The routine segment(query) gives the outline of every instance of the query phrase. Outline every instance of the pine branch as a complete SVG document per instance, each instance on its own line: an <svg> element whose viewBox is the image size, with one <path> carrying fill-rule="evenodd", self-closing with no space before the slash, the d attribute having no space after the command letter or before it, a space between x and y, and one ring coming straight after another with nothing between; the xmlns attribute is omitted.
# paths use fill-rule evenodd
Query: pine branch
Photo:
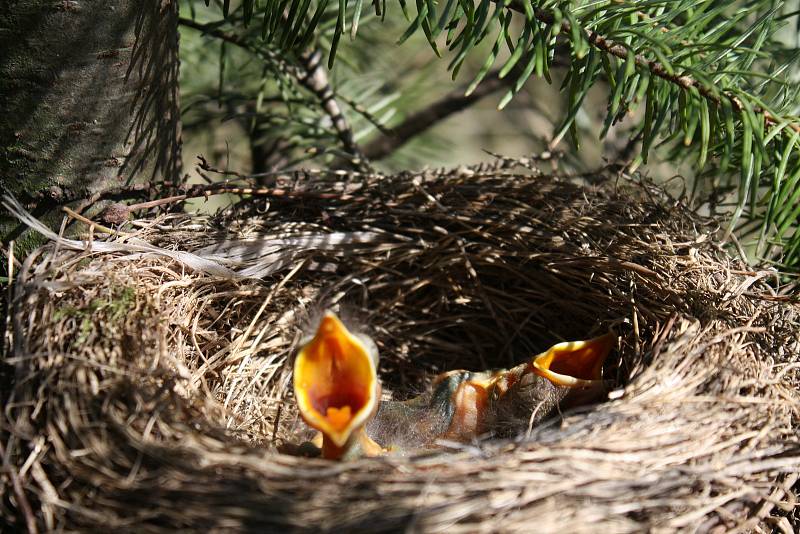
<svg viewBox="0 0 800 534"><path fill-rule="evenodd" d="M386 157L415 137L449 117L464 110L484 98L501 90L510 88L514 86L518 77L523 74L518 66L506 74L500 69L491 70L477 86L462 86L451 91L440 99L432 103L425 108L413 114L400 124L392 128L383 129L383 136L374 140L367 145L364 150L367 157L372 160L379 160ZM553 60L553 65L562 68L566 68L570 65L564 57L557 55Z"/></svg>
<svg viewBox="0 0 800 534"><path fill-rule="evenodd" d="M466 87L461 87L452 91L440 99L410 116L400 124L387 130L384 135L369 143L364 149L367 158L374 160L379 160L386 157L410 140L450 116L464 110L476 102L491 94L509 86L513 81L512 77L499 78L499 69L494 71L469 95L465 95Z"/></svg>
<svg viewBox="0 0 800 534"><path fill-rule="evenodd" d="M689 75L672 73L664 65L657 61L648 59L641 54L635 54L634 58L636 65L647 70L654 75L687 90L695 89L710 102L716 105L721 105L724 97L732 104L734 111L741 112L745 109L741 99L729 93L721 93L704 85ZM620 59L625 60L629 57L629 48L604 37L593 30L585 30L581 28L586 40L595 47ZM541 22L552 25L556 23L556 17L552 11L534 8L534 16ZM756 105L752 111L763 115L766 121L773 124L777 124L785 120L773 115L768 111ZM524 14L525 10L520 0L513 0L508 6L516 12ZM572 25L563 19L560 25L562 33L569 35L572 31ZM800 132L800 123L787 123L788 127L795 131Z"/></svg>
<svg viewBox="0 0 800 534"><path fill-rule="evenodd" d="M318 99L321 107L330 118L334 129L346 152L353 156L352 163L357 166L368 165L363 152L354 140L353 132L336 99L336 95L329 83L327 73L321 62L322 54L318 51L305 51L299 55L302 64L302 68L288 63L273 52L263 47L256 49L245 39L234 33L221 30L210 24L202 24L190 19L180 17L179 24L196 30L254 53L266 55L272 61L277 63L302 86Z"/></svg>
<svg viewBox="0 0 800 534"><path fill-rule="evenodd" d="M364 153L355 141L352 130L335 97L336 96L329 82L327 72L322 63L322 53L316 50L302 53L300 57L307 74L302 80L298 80L318 98L323 108L329 116L342 144L346 151L354 156L353 164L359 165L366 162Z"/></svg>

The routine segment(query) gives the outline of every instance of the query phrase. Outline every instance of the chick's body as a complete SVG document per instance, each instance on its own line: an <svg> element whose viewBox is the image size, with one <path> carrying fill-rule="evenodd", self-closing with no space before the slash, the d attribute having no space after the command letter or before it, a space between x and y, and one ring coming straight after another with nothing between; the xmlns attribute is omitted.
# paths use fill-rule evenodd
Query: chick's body
<svg viewBox="0 0 800 534"><path fill-rule="evenodd" d="M375 417L367 424L366 431L369 436L389 451L404 452L435 447L438 440L466 442L491 435L504 435L529 425L534 425L554 414L572 400L591 401L602 389L577 390L556 385L549 380L530 371L529 366L524 364L509 370L482 372L478 373L461 370L448 372L436 377L431 391L405 401L382 401Z"/></svg>

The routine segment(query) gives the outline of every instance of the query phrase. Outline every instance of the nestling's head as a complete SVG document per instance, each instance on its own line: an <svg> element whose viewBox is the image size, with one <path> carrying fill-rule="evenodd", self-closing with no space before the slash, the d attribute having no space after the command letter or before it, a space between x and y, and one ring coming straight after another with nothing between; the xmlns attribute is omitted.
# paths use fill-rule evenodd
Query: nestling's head
<svg viewBox="0 0 800 534"><path fill-rule="evenodd" d="M322 317L314 335L303 343L295 359L293 385L300 413L305 422L322 433L325 440L335 448L342 449L369 420L375 414L380 397L380 386L377 374L377 351L373 342L364 336L350 332L333 312L326 312Z"/></svg>

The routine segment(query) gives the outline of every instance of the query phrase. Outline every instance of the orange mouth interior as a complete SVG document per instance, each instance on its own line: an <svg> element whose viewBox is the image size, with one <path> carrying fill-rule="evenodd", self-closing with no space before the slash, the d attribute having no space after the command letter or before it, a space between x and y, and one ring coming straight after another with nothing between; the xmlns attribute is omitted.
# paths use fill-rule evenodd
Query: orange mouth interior
<svg viewBox="0 0 800 534"><path fill-rule="evenodd" d="M328 314L322 320L315 336L299 353L295 365L294 385L301 415L309 425L319 430L339 446L343 445L355 429L365 422L375 405L377 393L377 378L373 360L362 343L348 331L334 315Z"/></svg>
<svg viewBox="0 0 800 534"><path fill-rule="evenodd" d="M602 365L616 342L616 337L610 333L600 337L585 341L559 343L533 359L534 372L550 380L557 385L568 387L586 387L600 382L602 378Z"/></svg>

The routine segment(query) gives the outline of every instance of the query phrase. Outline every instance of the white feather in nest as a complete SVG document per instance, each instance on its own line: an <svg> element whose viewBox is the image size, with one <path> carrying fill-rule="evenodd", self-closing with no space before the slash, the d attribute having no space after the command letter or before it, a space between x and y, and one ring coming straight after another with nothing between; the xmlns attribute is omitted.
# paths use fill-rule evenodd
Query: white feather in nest
<svg viewBox="0 0 800 534"><path fill-rule="evenodd" d="M241 275L213 261L188 252L169 250L155 246L132 236L125 241L91 241L91 250L95 252L122 252L136 255L130 259L146 256L167 256L186 265L194 270L204 272L211 275L228 278L242 278ZM86 250L88 245L85 241L64 238L58 235L24 209L17 200L9 195L4 195L2 205L23 223L61 246L75 250Z"/></svg>
<svg viewBox="0 0 800 534"><path fill-rule="evenodd" d="M357 250L362 247L373 252L394 248L402 242L409 241L407 237L380 231L328 232L316 232L300 231L296 233L271 234L240 240L226 240L194 251L195 254L231 267L239 268L238 272L241 276L259 278L271 275L297 263L300 258L310 253L324 251L334 255L339 255ZM335 264L315 263L308 266L315 270L335 270Z"/></svg>
<svg viewBox="0 0 800 534"><path fill-rule="evenodd" d="M105 253L122 252L128 254L122 258L130 260L151 256L166 256L180 262L193 270L224 278L260 278L271 275L297 263L298 259L311 252L324 251L346 250L367 245L373 253L379 245L381 250L389 250L410 238L381 231L321 232L315 233L304 231L296 234L274 234L239 240L227 240L190 252L166 249L156 246L136 237L130 237L123 241L91 241L91 251ZM88 245L85 241L64 238L51 230L22 207L16 199L9 195L4 195L2 205L13 215L23 223L61 246L75 250L86 250ZM317 270L329 270L336 268L332 265L315 263L308 267Z"/></svg>

